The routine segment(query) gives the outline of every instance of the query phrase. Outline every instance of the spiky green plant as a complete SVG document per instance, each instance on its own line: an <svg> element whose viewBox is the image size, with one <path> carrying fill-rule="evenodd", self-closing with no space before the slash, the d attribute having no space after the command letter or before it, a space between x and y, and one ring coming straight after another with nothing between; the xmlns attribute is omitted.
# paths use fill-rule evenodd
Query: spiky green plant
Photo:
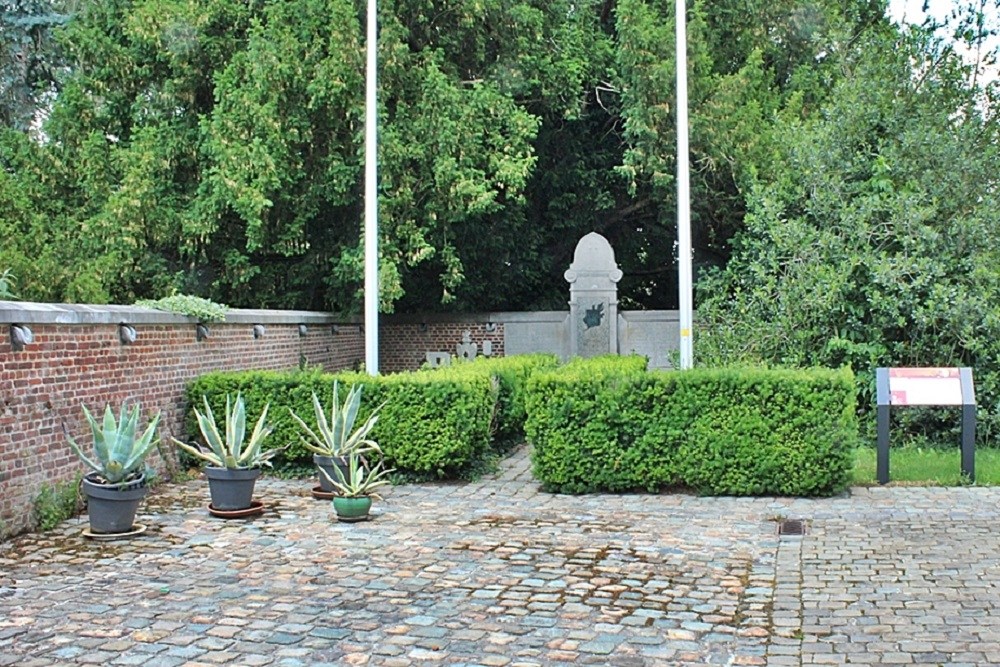
<svg viewBox="0 0 1000 667"><path fill-rule="evenodd" d="M271 465L271 459L284 448L277 448L265 450L262 447L264 441L273 430L274 426L266 423L269 404L265 405L248 441L244 444L246 433L246 414L245 401L239 392L234 402L227 393L224 425L225 435L221 434L207 397L203 395L204 413L194 410L200 430L208 450L182 442L172 437L173 443L186 452L207 462L212 466L231 469L253 468Z"/></svg>
<svg viewBox="0 0 1000 667"><path fill-rule="evenodd" d="M101 424L84 405L83 410L92 432L94 457L87 456L63 425L70 446L85 464L111 484L119 484L127 481L130 476L143 465L146 457L157 442L156 431L160 414L154 417L140 437L135 438L140 414L140 406L137 402L130 412L126 412L126 404L122 404L118 421L108 404Z"/></svg>
<svg viewBox="0 0 1000 667"><path fill-rule="evenodd" d="M369 469L364 463L362 457L355 451L348 454L348 471L347 475L338 467L333 467L334 474L333 478L324 469L320 468L320 472L329 480L338 494L344 497L359 497L366 496L381 500L381 496L377 493L378 489L390 485L387 476L395 470L391 469L383 469L380 463Z"/></svg>
<svg viewBox="0 0 1000 667"><path fill-rule="evenodd" d="M352 385L342 406L338 400L339 384L334 380L329 419L327 417L316 393L311 394L317 426L315 431L293 411L289 409L291 416L308 437L301 437L304 446L310 451L325 456L342 457L354 452L364 453L371 452L382 453L376 442L367 437L377 422L380 406L375 409L364 424L355 430L354 426L360 406L362 389L360 385Z"/></svg>

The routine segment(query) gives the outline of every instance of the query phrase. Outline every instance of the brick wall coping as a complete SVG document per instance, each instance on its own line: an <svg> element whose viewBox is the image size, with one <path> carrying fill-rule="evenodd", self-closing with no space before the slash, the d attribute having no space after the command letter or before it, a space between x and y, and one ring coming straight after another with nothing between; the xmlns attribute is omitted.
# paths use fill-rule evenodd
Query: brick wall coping
<svg viewBox="0 0 1000 667"><path fill-rule="evenodd" d="M55 304L27 302L0 301L0 323L11 324L58 324L63 325L128 324L181 324L196 323L198 319L173 313L134 306L74 304ZM361 324L360 318L314 311L249 309L230 309L227 314L225 324L316 324Z"/></svg>

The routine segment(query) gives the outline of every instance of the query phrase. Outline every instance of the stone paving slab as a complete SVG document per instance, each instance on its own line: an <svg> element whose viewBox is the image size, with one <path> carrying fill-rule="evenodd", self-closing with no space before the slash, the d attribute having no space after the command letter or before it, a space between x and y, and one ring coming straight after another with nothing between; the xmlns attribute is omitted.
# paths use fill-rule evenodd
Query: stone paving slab
<svg viewBox="0 0 1000 667"><path fill-rule="evenodd" d="M84 539L85 516L44 535L28 535L0 544L0 665L499 665L644 665L1000 664L1000 531L994 530L1000 489L861 488L831 500L703 498L680 494L559 496L540 492L530 475L527 448L519 449L498 475L472 484L407 485L392 489L370 523L337 524L329 503L311 499L308 481L261 480L256 495L268 508L258 519L227 521L207 515L207 484L200 480L159 487L139 512L148 533L127 542L95 543ZM777 537L776 521L782 518L806 519L805 537Z"/></svg>

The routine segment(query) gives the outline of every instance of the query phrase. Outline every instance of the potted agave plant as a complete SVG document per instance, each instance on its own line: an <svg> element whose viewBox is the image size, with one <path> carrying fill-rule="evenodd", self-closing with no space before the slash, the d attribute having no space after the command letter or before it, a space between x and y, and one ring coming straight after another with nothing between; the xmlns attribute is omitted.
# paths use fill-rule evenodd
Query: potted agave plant
<svg viewBox="0 0 1000 667"><path fill-rule="evenodd" d="M338 466L333 468L334 476L329 476L325 469L320 469L321 476L325 476L334 490L333 505L338 520L344 522L352 522L368 520L373 499L382 500L377 490L390 484L387 476L394 470L382 468L381 462L370 468L364 458L364 454L373 452L382 454L376 443L372 442L364 448L358 447L347 455L348 463L346 475Z"/></svg>
<svg viewBox="0 0 1000 667"><path fill-rule="evenodd" d="M349 475L349 454L360 448L370 449L375 443L367 437L379 419L377 413L381 406L377 407L364 423L356 429L354 427L361 401L361 385L351 386L343 404L339 404L339 383L335 380L333 386L329 419L326 414L318 396L313 392L312 397L316 426L315 430L293 411L288 411L305 435L300 436L304 446L313 453L313 459L319 471L320 487L313 493L332 494L335 490L331 480L336 478L334 470L340 468L342 478Z"/></svg>
<svg viewBox="0 0 1000 667"><path fill-rule="evenodd" d="M244 398L238 393L234 401L226 394L224 434L220 430L206 396L203 397L205 413L194 410L199 427L207 449L185 443L173 437L174 444L184 451L209 463L204 470L208 479L211 498L210 512L218 516L245 516L262 511L263 507L260 503L254 504L253 495L256 480L261 473L262 466L271 466L271 459L284 448L263 449L262 445L274 427L266 422L269 404L265 405L248 440L246 440L246 410Z"/></svg>
<svg viewBox="0 0 1000 667"><path fill-rule="evenodd" d="M104 413L103 422L99 422L84 405L83 410L92 432L94 456L88 456L63 426L69 445L91 471L81 481L87 499L90 533L94 535L126 534L135 531L135 516L140 502L148 492L145 458L158 441L156 436L159 414L152 418L144 432L137 437L140 407L137 402L129 412L123 402L118 420L108 404Z"/></svg>

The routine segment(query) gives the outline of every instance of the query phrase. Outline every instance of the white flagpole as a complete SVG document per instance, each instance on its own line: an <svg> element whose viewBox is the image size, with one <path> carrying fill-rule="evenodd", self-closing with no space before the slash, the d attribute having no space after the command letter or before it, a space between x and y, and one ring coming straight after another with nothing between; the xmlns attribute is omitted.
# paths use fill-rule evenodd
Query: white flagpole
<svg viewBox="0 0 1000 667"><path fill-rule="evenodd" d="M692 336L693 318L692 256L690 222L689 157L686 36L686 0L675 0L676 20L676 79L677 157L677 217L679 268L680 369L689 369L693 367L693 340Z"/></svg>
<svg viewBox="0 0 1000 667"><path fill-rule="evenodd" d="M377 0L368 0L367 11L367 38L365 141L365 211L364 215L365 233L365 327L366 371L373 376L378 375L378 335L379 331L378 312L379 303L378 236L377 105Z"/></svg>

